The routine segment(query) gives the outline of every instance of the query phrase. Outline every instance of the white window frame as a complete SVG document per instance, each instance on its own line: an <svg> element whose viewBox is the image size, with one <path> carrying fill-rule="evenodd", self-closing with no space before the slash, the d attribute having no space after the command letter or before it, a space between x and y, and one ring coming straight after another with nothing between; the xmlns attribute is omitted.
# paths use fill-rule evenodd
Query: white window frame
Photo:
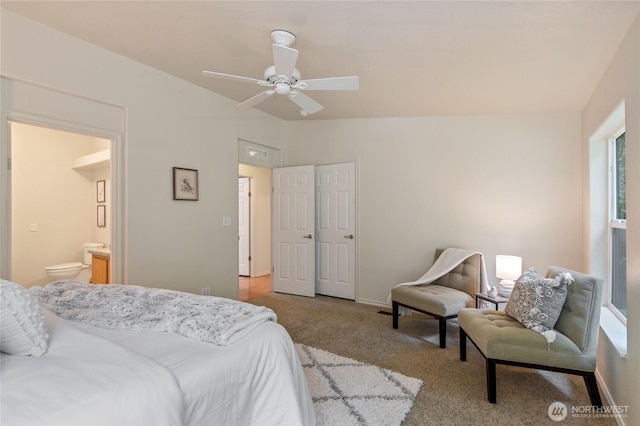
<svg viewBox="0 0 640 426"><path fill-rule="evenodd" d="M615 159L616 152L615 147L616 139L624 133L626 129L622 128L611 136L608 141L608 164L609 168L608 179L609 177L608 191L609 213L607 229L608 253L608 280L606 305L617 318L626 326L627 324L627 317L612 303L613 283L612 279L613 275L613 243L612 245L613 237L612 229L626 229L626 219L617 219L616 192Z"/></svg>

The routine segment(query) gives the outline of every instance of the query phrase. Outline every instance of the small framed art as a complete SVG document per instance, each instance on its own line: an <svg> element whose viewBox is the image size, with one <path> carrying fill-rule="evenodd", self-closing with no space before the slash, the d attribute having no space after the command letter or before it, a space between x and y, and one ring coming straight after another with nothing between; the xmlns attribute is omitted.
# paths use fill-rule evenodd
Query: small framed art
<svg viewBox="0 0 640 426"><path fill-rule="evenodd" d="M196 201L199 199L198 192L198 171L194 169L190 169L173 167L173 200L185 200Z"/></svg>
<svg viewBox="0 0 640 426"><path fill-rule="evenodd" d="M97 202L99 203L103 203L106 201L105 190L105 180L98 180L96 184L96 190Z"/></svg>
<svg viewBox="0 0 640 426"><path fill-rule="evenodd" d="M104 205L98 205L97 208L97 226L100 227L105 227L106 225L106 206Z"/></svg>

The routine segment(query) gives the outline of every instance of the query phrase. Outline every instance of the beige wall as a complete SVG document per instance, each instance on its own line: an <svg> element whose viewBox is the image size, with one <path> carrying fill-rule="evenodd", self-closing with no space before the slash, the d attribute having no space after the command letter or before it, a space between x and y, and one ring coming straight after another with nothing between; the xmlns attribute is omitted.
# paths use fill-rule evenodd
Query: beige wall
<svg viewBox="0 0 640 426"><path fill-rule="evenodd" d="M7 78L35 83L31 89L18 93L11 88L2 90L2 112L47 116L75 109L70 117L81 125L89 122L95 127L112 128L113 121L99 114L103 105L116 106L126 114L121 131L124 160L125 197L123 282L200 293L200 288L211 287L213 295L234 298L238 297L237 236L237 218L228 227L222 224L222 217L238 218L238 140L243 139L280 149L284 148L286 137L284 122L255 110L238 110L233 101L169 75L51 29L4 10L1 17L2 75ZM174 166L199 169L199 202L172 200L172 170ZM39 88L51 88L55 92L69 95L53 110L44 109L32 97Z"/></svg>
<svg viewBox="0 0 640 426"><path fill-rule="evenodd" d="M73 170L72 165L73 160L102 148L109 142L88 136L16 123L11 123L12 151L12 279L27 286L45 284L51 281L43 268L54 264L83 261L83 242L100 242L109 245L109 228L98 228L96 221L96 180L103 179L109 183L109 168L93 171ZM38 231L30 231L33 224Z"/></svg>
<svg viewBox="0 0 640 426"><path fill-rule="evenodd" d="M357 300L386 305L389 292L395 284L416 279L429 268L436 248L454 246L482 251L485 255L489 280L495 286L495 254L522 255L524 268L532 266L544 273L551 263L582 270L580 130L579 115L518 117L510 116L442 117L396 119L330 120L288 123L290 145L286 153L286 165L319 164L358 161L357 216Z"/></svg>
<svg viewBox="0 0 640 426"><path fill-rule="evenodd" d="M584 249L585 264L592 270L601 271L606 267L606 259L602 260L602 241L598 242L598 221L605 220L594 207L599 202L590 198L603 183L596 180L598 173L592 169L598 165L591 161L594 155L593 149L598 147L599 130L619 104L624 100L627 156L626 170L627 220L627 293L628 303L627 334L627 359L621 358L617 351L601 331L600 335L597 366L598 372L603 379L616 405L629 406L629 418L623 419L626 425L640 425L640 395L637 391L637 384L640 377L640 312L635 308L640 297L640 223L640 140L640 18L638 16L582 114L583 172Z"/></svg>
<svg viewBox="0 0 640 426"><path fill-rule="evenodd" d="M255 277L270 274L271 272L271 169L241 164L239 166L239 175L245 177L251 177L251 189L252 193L251 202L251 212L252 218L251 229L253 246L251 254L252 258L251 269L251 276Z"/></svg>

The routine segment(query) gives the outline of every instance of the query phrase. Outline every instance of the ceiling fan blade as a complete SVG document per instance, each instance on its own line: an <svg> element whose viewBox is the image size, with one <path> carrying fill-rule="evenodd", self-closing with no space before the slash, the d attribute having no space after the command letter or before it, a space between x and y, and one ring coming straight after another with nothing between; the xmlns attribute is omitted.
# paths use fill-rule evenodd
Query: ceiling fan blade
<svg viewBox="0 0 640 426"><path fill-rule="evenodd" d="M298 56L298 50L277 44L273 44L272 48L273 50L273 56L276 75L282 75L289 78L293 75Z"/></svg>
<svg viewBox="0 0 640 426"><path fill-rule="evenodd" d="M347 76L349 77L344 77L322 78L318 79L302 80L297 83L294 87L304 90L359 90L359 78L356 76Z"/></svg>
<svg viewBox="0 0 640 426"><path fill-rule="evenodd" d="M230 80L240 82L256 83L260 85L265 85L266 82L263 80L259 80L252 78L233 75L221 73L210 71L202 71L201 74L202 76Z"/></svg>
<svg viewBox="0 0 640 426"><path fill-rule="evenodd" d="M296 90L291 92L287 96L295 103L307 114L312 114L319 111L323 109L324 107L312 99L301 92Z"/></svg>
<svg viewBox="0 0 640 426"><path fill-rule="evenodd" d="M275 90L267 90L263 92L262 92L237 105L237 107L246 108L248 108L254 106L272 96L275 94Z"/></svg>

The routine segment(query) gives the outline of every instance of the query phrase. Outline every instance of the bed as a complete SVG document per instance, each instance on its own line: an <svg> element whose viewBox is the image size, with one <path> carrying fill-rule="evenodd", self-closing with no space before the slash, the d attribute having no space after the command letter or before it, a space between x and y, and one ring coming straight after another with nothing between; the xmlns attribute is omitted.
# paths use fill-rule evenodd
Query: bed
<svg viewBox="0 0 640 426"><path fill-rule="evenodd" d="M96 290L116 291L118 286L99 286L75 282L71 287L82 290L86 297L60 290L60 282L27 290L14 283L2 280L1 424L132 425L303 425L316 423L313 406L304 374L293 343L285 329L275 321L275 314L260 307L257 312L265 318L251 321L251 327L239 327L234 323L225 324L225 330L236 328L232 334L214 333L217 342L206 341L208 336L197 336L204 327L188 322L198 316L197 311L207 311L213 298L133 286L119 286L128 291L148 291L170 301L175 294L206 303L187 310L178 302L171 302L173 310L186 315L189 321L172 312L151 311L152 320L173 318L174 331L141 330L139 314L122 321L128 310L118 301L117 320L109 318L109 328L84 315L82 301L96 305ZM250 311L259 307L231 300L229 305ZM101 318L109 316L114 306L91 309L100 312ZM134 311L140 311L140 293L136 293ZM55 298L64 300L65 310L51 301ZM46 298L47 291L56 297ZM243 313L245 323L249 316ZM201 316L200 322L209 318Z"/></svg>

